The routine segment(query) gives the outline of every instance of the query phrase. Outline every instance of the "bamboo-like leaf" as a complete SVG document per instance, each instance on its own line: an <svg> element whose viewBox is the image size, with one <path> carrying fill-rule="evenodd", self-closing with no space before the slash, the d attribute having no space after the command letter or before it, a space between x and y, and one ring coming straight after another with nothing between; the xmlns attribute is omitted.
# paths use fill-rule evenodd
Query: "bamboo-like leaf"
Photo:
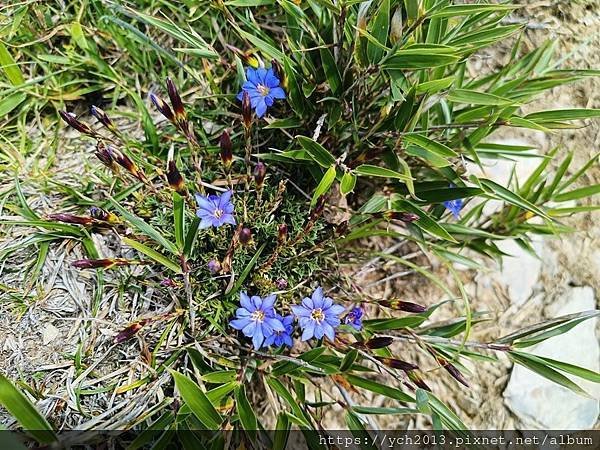
<svg viewBox="0 0 600 450"><path fill-rule="evenodd" d="M534 357L532 358L528 354L513 352L507 352L508 356L512 361L525 367L543 377L551 381L567 388L578 394L586 397L590 397L588 393L575 383L568 378Z"/></svg>
<svg viewBox="0 0 600 450"><path fill-rule="evenodd" d="M549 219L546 213L539 208L517 194L488 179L480 178L478 180L482 186L493 193L498 197L506 202L519 207L525 210L527 210L539 216Z"/></svg>
<svg viewBox="0 0 600 450"><path fill-rule="evenodd" d="M471 90L461 89L457 89L450 92L448 96L448 100L456 103L460 103L489 106L508 106L516 103L515 101L488 93Z"/></svg>
<svg viewBox="0 0 600 450"><path fill-rule="evenodd" d="M176 371L169 369L169 371L173 377L176 386L184 402L190 409L196 418L209 430L219 430L223 419L215 409L213 405L206 395L195 382L186 376Z"/></svg>
<svg viewBox="0 0 600 450"><path fill-rule="evenodd" d="M336 177L336 168L333 164L325 173L323 177L318 185L315 189L311 202L311 206L314 206L317 202L319 198L323 195L328 192Z"/></svg>
<svg viewBox="0 0 600 450"><path fill-rule="evenodd" d="M296 138L302 147L309 153L312 158L324 168L328 168L335 163L335 159L331 153L318 143L309 137L298 135Z"/></svg>
<svg viewBox="0 0 600 450"><path fill-rule="evenodd" d="M343 174L340 184L340 191L342 195L346 195L353 192L357 179L356 175L349 171Z"/></svg>
<svg viewBox="0 0 600 450"><path fill-rule="evenodd" d="M361 377L352 375L344 375L344 378L354 386L362 388L402 402L414 402L415 400L409 395L396 388Z"/></svg>
<svg viewBox="0 0 600 450"><path fill-rule="evenodd" d="M149 237L162 246L171 253L176 254L177 252L177 246L168 240L157 230L145 221L121 206L117 201L110 197L110 202L115 209L139 232Z"/></svg>
<svg viewBox="0 0 600 450"><path fill-rule="evenodd" d="M384 48L387 43L390 19L390 0L383 0L380 4L379 8L375 16L371 30L371 34ZM383 54L382 48L369 42L367 45L367 53L369 61L373 64L375 64L379 62Z"/></svg>
<svg viewBox="0 0 600 450"><path fill-rule="evenodd" d="M600 383L600 373L568 363L537 355L526 354L512 350L512 353L528 357L533 360L536 360L542 364L545 364L559 370L596 383Z"/></svg>
<svg viewBox="0 0 600 450"><path fill-rule="evenodd" d="M258 423L257 418L253 411L253 409L248 400L246 396L244 386L239 386L235 391L235 397L237 413L242 425L242 428L247 431L254 431L258 429Z"/></svg>
<svg viewBox="0 0 600 450"><path fill-rule="evenodd" d="M372 165L368 164L364 164L356 167L355 172L356 174L364 176L371 176L389 178L394 178L403 181L412 179L406 175L387 168Z"/></svg>
<svg viewBox="0 0 600 450"><path fill-rule="evenodd" d="M129 238L124 237L122 239L125 244L133 248L149 257L158 263L178 274L183 273L180 265L172 261L163 255L147 246L141 243Z"/></svg>
<svg viewBox="0 0 600 450"><path fill-rule="evenodd" d="M456 5L448 5L428 15L430 17L453 17L471 15L487 12L494 12L511 11L522 7L521 5L509 4L460 4Z"/></svg>

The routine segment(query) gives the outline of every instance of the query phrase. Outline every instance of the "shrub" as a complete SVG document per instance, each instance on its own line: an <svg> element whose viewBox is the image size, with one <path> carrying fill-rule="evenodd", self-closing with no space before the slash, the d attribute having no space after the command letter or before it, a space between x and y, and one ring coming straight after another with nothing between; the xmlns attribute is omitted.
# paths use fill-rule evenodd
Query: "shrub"
<svg viewBox="0 0 600 450"><path fill-rule="evenodd" d="M505 126L547 131L577 126L578 121L600 116L600 111L588 109L551 110L522 114L522 107L548 89L595 75L595 71L559 68L551 43L523 54L519 38L523 25L506 25L502 20L518 6L504 3L457 4L447 1L332 2L250 1L217 2L190 29L169 20L119 6L110 21L130 29L134 26L117 17L126 16L174 38L190 54L201 57L209 92L196 103L175 85L192 86L198 72L184 67L175 81L167 80L164 90L149 93L149 102L168 120L155 128L142 101L137 102L148 138L142 143L119 129L116 119L95 106L91 111L102 129L65 110L60 115L71 126L95 141L97 158L109 169L88 213L57 211L44 217L22 204L22 220L3 223L31 226L51 241L69 239L81 243L88 257L71 263L81 270L96 270L98 297L110 272L127 271L129 290L148 283L160 292L156 310L126 326L114 338L119 346L146 332L151 350L144 358L151 369L125 390L167 385L172 378L176 391L147 401L152 412L126 423L115 420L110 427L247 430L249 439L261 428L317 430L322 411L341 405L349 429L363 429L368 414L430 414L433 426L456 431L467 428L428 387L429 377L449 376L468 387L462 359L495 360L494 352L505 352L511 360L579 393L583 390L562 373L599 381L598 373L526 353L520 350L567 330L596 312L556 318L485 344L469 341L470 330L479 323L453 264L482 268L475 255L500 260L499 239L513 239L529 250L531 235L565 232L560 218L591 208L586 204L569 205L599 191L597 186L575 188L578 179L596 159L568 176L572 154L562 155L558 148L541 156L533 148L496 142L492 133ZM402 256L375 251L367 254L402 265L439 286L448 300L461 299L465 313L450 324L427 321L441 304L421 306L401 299L370 299L338 265L365 260L365 249L377 238L408 242L417 250L442 262L456 282L449 287L439 276ZM509 187L468 173L467 163L481 166L485 160L540 157L538 167L527 180L513 179ZM496 60L480 74L468 70L469 62L489 46L511 39L514 44L508 63ZM90 236L94 233L115 234L124 246L115 258L103 258ZM442 370L427 374L413 361L407 361L399 342L424 350ZM350 398L354 390L388 397L390 408L356 405ZM276 418L257 413L252 403L266 392L282 407ZM494 199L503 205L488 215L483 208ZM164 343L175 335L181 344L174 348ZM333 386L341 391L342 397L326 397ZM27 426L27 418L8 405L4 404ZM218 34L212 31L212 19L221 24ZM551 176L552 160L560 160Z"/></svg>

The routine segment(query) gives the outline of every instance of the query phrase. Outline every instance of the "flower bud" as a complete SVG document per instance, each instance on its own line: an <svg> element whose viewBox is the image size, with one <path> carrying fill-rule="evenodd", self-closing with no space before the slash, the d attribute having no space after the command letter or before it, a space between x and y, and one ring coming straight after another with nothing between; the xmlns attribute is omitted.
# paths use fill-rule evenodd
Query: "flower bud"
<svg viewBox="0 0 600 450"><path fill-rule="evenodd" d="M71 263L72 266L79 269L108 269L112 268L116 266L123 266L136 263L137 262L129 260L123 259L111 259L107 258L105 259L89 259L77 260Z"/></svg>
<svg viewBox="0 0 600 450"><path fill-rule="evenodd" d="M386 307L412 313L422 313L428 310L427 308L421 305L415 303L402 301L395 299L390 300L386 300L379 302L380 305Z"/></svg>
<svg viewBox="0 0 600 450"><path fill-rule="evenodd" d="M150 99L155 106L164 117L171 122L175 124L175 118L173 112L169 106L169 105L165 103L162 99L153 93L149 94Z"/></svg>
<svg viewBox="0 0 600 450"><path fill-rule="evenodd" d="M175 121L179 123L186 120L186 115L184 107L181 98L175 85L173 81L169 78L167 78L166 81L168 95L171 101L175 117Z"/></svg>
<svg viewBox="0 0 600 450"><path fill-rule="evenodd" d="M390 43L394 44L400 41L402 37L403 24L402 21L402 8L400 5L396 10L392 17L391 21L390 30Z"/></svg>
<svg viewBox="0 0 600 450"><path fill-rule="evenodd" d="M178 193L185 196L187 192L184 180L181 174L177 168L174 160L168 160L168 168L166 176L170 187Z"/></svg>
<svg viewBox="0 0 600 450"><path fill-rule="evenodd" d="M115 125L105 112L105 111L98 107L93 105L91 108L91 114L108 129L112 131L115 131L116 129Z"/></svg>
<svg viewBox="0 0 600 450"><path fill-rule="evenodd" d="M62 213L58 213L56 214L49 214L48 217L49 219L64 223L84 225L90 225L93 221L93 219L88 217L83 217L70 214Z"/></svg>
<svg viewBox="0 0 600 450"><path fill-rule="evenodd" d="M221 264L218 260L214 259L213 259L208 262L207 266L209 271L212 275L216 275L220 273L222 268Z"/></svg>
<svg viewBox="0 0 600 450"><path fill-rule="evenodd" d="M160 285L164 287L168 287L172 288L177 287L177 285L173 279L169 278L164 278L160 283Z"/></svg>
<svg viewBox="0 0 600 450"><path fill-rule="evenodd" d="M111 147L107 146L103 143L99 142L96 147L95 155L102 163L113 171L117 171L117 167L114 155Z"/></svg>
<svg viewBox="0 0 600 450"><path fill-rule="evenodd" d="M414 364L403 361L393 358L379 357L375 358L384 364L389 367L401 370L408 372L419 368L415 365Z"/></svg>
<svg viewBox="0 0 600 450"><path fill-rule="evenodd" d="M118 344L124 342L129 339L136 335L150 320L141 320L128 326L119 332L114 338L114 342Z"/></svg>
<svg viewBox="0 0 600 450"><path fill-rule="evenodd" d="M98 143L96 154L100 160L106 164L103 158L106 157L110 160L114 161L125 169L132 175L142 181L145 179L144 173L138 169L137 165L126 155L111 145L105 145L102 143Z"/></svg>
<svg viewBox="0 0 600 450"><path fill-rule="evenodd" d="M281 290L285 289L288 287L288 283L287 280L283 278L280 278L275 281L275 283L276 287Z"/></svg>
<svg viewBox="0 0 600 450"><path fill-rule="evenodd" d="M239 242L243 245L249 245L252 241L252 233L250 229L245 227L240 230L239 235Z"/></svg>
<svg viewBox="0 0 600 450"><path fill-rule="evenodd" d="M250 129L252 122L252 110L250 96L248 92L244 91L242 95L242 114L244 125L246 129Z"/></svg>
<svg viewBox="0 0 600 450"><path fill-rule="evenodd" d="M406 372L410 380L414 382L418 387L427 391L431 392L431 388L425 383L421 375L421 372L417 370L413 370L413 371Z"/></svg>
<svg viewBox="0 0 600 450"><path fill-rule="evenodd" d="M225 168L229 169L232 163L233 157L232 148L232 144L229 133L225 130L221 135L220 140L219 138L220 154L221 160Z"/></svg>
<svg viewBox="0 0 600 450"><path fill-rule="evenodd" d="M287 224L283 223L279 225L278 230L278 243L279 245L283 245L287 241L288 233L288 229Z"/></svg>
<svg viewBox="0 0 600 450"><path fill-rule="evenodd" d="M443 364L444 369L454 378L460 383L464 385L465 387L469 387L468 383L462 374L455 366L448 362L444 365Z"/></svg>
<svg viewBox="0 0 600 450"><path fill-rule="evenodd" d="M253 171L254 178L257 188L262 188L266 174L266 166L262 162L259 162L255 165L254 169L254 173Z"/></svg>
<svg viewBox="0 0 600 450"><path fill-rule="evenodd" d="M283 70L280 64L276 59L272 59L271 62L271 66L275 77L279 79L282 87L287 89L287 79Z"/></svg>
<svg viewBox="0 0 600 450"><path fill-rule="evenodd" d="M406 223L411 223L419 219L419 216L415 214L407 212L387 211L383 213L383 217L388 220L399 220Z"/></svg>
<svg viewBox="0 0 600 450"><path fill-rule="evenodd" d="M326 197L325 195L321 195L317 200L316 204L313 208L310 214L310 220L316 220L323 212L324 207L325 205Z"/></svg>
<svg viewBox="0 0 600 450"><path fill-rule="evenodd" d="M89 213L92 218L96 220L103 221L114 224L120 222L119 218L114 214L110 212L106 211L98 207L94 206L90 208Z"/></svg>
<svg viewBox="0 0 600 450"><path fill-rule="evenodd" d="M69 125L73 128L82 133L94 137L98 135L89 125L78 120L75 114L65 111L59 111L61 118Z"/></svg>
<svg viewBox="0 0 600 450"><path fill-rule="evenodd" d="M393 340L391 337L375 337L365 342L365 346L370 349L378 349L386 347L392 344Z"/></svg>

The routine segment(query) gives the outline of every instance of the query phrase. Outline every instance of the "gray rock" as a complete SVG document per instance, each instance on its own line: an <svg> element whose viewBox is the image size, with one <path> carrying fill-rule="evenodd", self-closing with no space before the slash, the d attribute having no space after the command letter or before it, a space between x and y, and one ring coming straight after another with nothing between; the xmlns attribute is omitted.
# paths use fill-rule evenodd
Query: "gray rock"
<svg viewBox="0 0 600 450"><path fill-rule="evenodd" d="M542 429L567 430L590 429L596 424L600 410L600 385L567 375L594 398L586 398L548 380L521 366L515 365L507 387L504 392L505 402L519 419L523 429ZM595 331L597 319L590 319L581 323L566 333L549 339L535 346L523 350L526 352L573 364L600 372L600 346ZM558 316L595 309L596 307L593 289L589 287L572 287L550 308L552 316Z"/></svg>
<svg viewBox="0 0 600 450"><path fill-rule="evenodd" d="M510 299L512 304L520 305L530 298L538 281L542 265L540 260L522 248L513 240L506 240L498 242L498 247L504 252L512 256L503 257L501 271L498 276L499 281L507 287ZM542 248L541 241L534 241L533 246L538 255Z"/></svg>

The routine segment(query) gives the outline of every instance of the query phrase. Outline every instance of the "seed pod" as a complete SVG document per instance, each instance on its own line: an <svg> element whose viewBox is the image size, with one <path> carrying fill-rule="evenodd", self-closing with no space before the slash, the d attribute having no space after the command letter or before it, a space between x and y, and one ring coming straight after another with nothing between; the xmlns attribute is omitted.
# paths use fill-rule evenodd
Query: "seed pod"
<svg viewBox="0 0 600 450"><path fill-rule="evenodd" d="M175 124L175 117L169 105L165 103L162 99L153 93L149 94L150 99L155 106L161 113L166 119Z"/></svg>
<svg viewBox="0 0 600 450"><path fill-rule="evenodd" d="M243 91L242 98L242 114L244 125L246 129L250 129L252 122L252 110L250 96L247 91Z"/></svg>
<svg viewBox="0 0 600 450"><path fill-rule="evenodd" d="M84 225L89 225L93 223L93 219L88 217L83 217L70 214L62 213L58 213L56 214L49 214L48 217L49 219L64 223Z"/></svg>
<svg viewBox="0 0 600 450"><path fill-rule="evenodd" d="M262 162L258 162L255 166L253 174L254 178L257 188L262 188L266 174L266 167Z"/></svg>
<svg viewBox="0 0 600 450"><path fill-rule="evenodd" d="M395 299L390 300L386 300L379 302L379 305L387 307L393 309L401 310L406 312L415 313L422 313L428 310L426 307L410 302L406 302Z"/></svg>
<svg viewBox="0 0 600 450"><path fill-rule="evenodd" d="M213 259L209 261L207 265L209 272L213 275L219 274L221 272L222 266L221 268L221 264L217 259Z"/></svg>
<svg viewBox="0 0 600 450"><path fill-rule="evenodd" d="M112 268L116 266L123 266L138 263L135 261L123 259L111 259L107 258L105 259L89 259L77 260L71 263L72 266L79 269L108 269Z"/></svg>
<svg viewBox="0 0 600 450"><path fill-rule="evenodd" d="M250 229L245 227L240 230L239 235L239 242L243 245L249 245L252 241L252 233Z"/></svg>
<svg viewBox="0 0 600 450"><path fill-rule="evenodd" d="M278 243L279 245L283 245L287 241L288 233L288 229L287 224L283 223L279 225L278 230Z"/></svg>
<svg viewBox="0 0 600 450"><path fill-rule="evenodd" d="M105 112L105 111L98 107L93 105L91 108L91 114L108 129L113 132L116 130L115 125Z"/></svg>
<svg viewBox="0 0 600 450"><path fill-rule="evenodd" d="M221 161L226 169L229 169L231 166L233 158L232 148L232 144L229 133L225 130L224 130L219 140L220 152Z"/></svg>
<svg viewBox="0 0 600 450"><path fill-rule="evenodd" d="M406 223L411 223L419 219L419 216L415 214L407 212L388 211L383 213L383 217L388 220L399 220Z"/></svg>
<svg viewBox="0 0 600 450"><path fill-rule="evenodd" d="M128 326L117 334L114 339L114 342L118 344L124 342L129 339L136 335L150 320L141 320Z"/></svg>
<svg viewBox="0 0 600 450"><path fill-rule="evenodd" d="M376 357L377 361L378 360L387 366L390 367L408 372L414 370L418 369L418 366L414 365L415 364L410 363L400 360L394 358Z"/></svg>
<svg viewBox="0 0 600 450"><path fill-rule="evenodd" d="M61 118L69 125L73 128L80 132L89 136L96 137L97 133L87 124L79 121L75 114L65 111L59 111Z"/></svg>

